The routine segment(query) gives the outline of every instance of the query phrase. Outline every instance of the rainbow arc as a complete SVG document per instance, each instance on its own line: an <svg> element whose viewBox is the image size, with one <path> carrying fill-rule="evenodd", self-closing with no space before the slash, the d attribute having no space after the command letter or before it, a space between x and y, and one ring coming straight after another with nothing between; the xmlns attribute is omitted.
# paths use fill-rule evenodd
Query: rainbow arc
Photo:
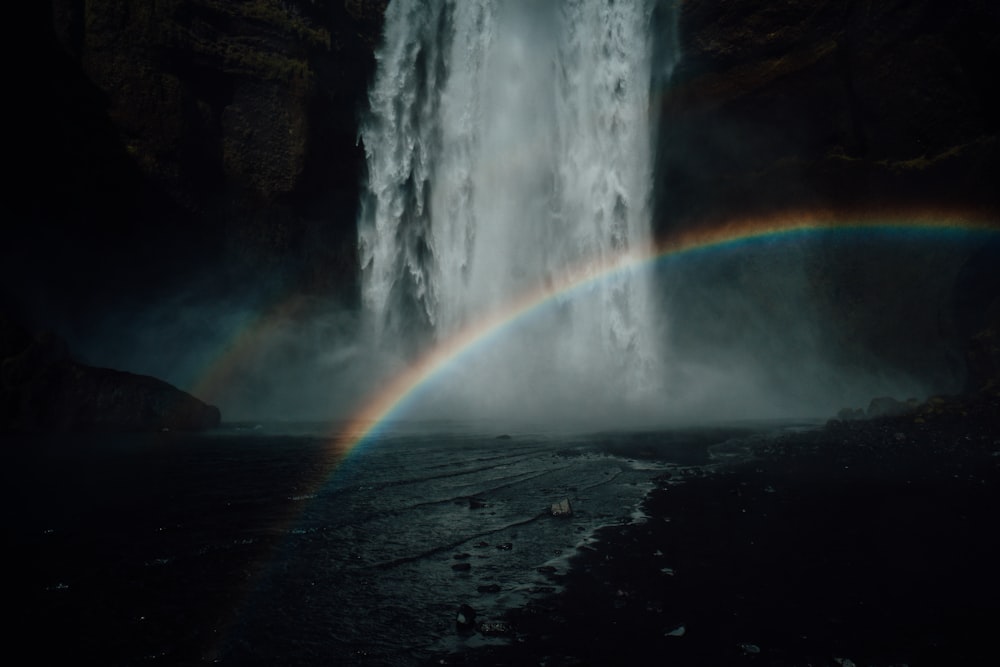
<svg viewBox="0 0 1000 667"><path fill-rule="evenodd" d="M462 361L467 355L495 340L516 323L558 300L574 298L595 283L626 272L642 270L662 261L765 241L789 240L818 234L887 233L913 234L920 233L990 236L1000 236L1000 223L985 216L943 211L923 211L911 214L843 216L825 212L789 212L777 215L732 220L675 234L650 247L621 255L579 264L532 290L525 291L497 309L440 341L379 387L348 420L340 423L330 439L331 464L335 465L374 436L394 419L404 415L407 403L428 383ZM239 334L191 392L209 401L224 394L227 382L268 331L295 309L295 301L287 301L262 316Z"/></svg>

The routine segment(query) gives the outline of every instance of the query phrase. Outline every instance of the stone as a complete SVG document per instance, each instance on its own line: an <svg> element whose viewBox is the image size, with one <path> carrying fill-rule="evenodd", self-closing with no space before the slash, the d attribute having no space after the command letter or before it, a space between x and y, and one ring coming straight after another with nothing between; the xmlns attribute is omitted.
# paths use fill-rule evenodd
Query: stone
<svg viewBox="0 0 1000 667"><path fill-rule="evenodd" d="M550 510L551 515L555 517L567 517L572 516L573 512L571 505L568 499L564 499L551 505Z"/></svg>
<svg viewBox="0 0 1000 667"><path fill-rule="evenodd" d="M475 622L477 613L476 610L467 604L462 604L459 608L456 617L456 628L462 632L472 632L475 627Z"/></svg>
<svg viewBox="0 0 1000 667"><path fill-rule="evenodd" d="M479 632L486 636L508 636L514 633L514 629L512 625L505 621L499 621L495 620L481 623L478 628Z"/></svg>

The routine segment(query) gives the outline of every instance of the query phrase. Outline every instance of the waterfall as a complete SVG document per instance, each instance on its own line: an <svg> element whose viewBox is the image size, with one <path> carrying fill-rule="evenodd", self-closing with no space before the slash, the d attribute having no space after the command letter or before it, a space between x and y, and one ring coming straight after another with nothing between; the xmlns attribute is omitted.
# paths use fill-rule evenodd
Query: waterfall
<svg viewBox="0 0 1000 667"><path fill-rule="evenodd" d="M358 224L364 310L371 321L371 335L386 354L412 355L504 306L519 295L555 282L563 272L615 258L644 257L651 242L652 134L650 90L654 80L652 30L654 0L393 0L386 11L384 43L377 53L377 72L369 94L370 108L360 127L369 169ZM597 282L581 295L557 297L541 313L501 336L454 374L451 397L486 414L530 410L584 411L652 397L660 369L648 271L627 271Z"/></svg>

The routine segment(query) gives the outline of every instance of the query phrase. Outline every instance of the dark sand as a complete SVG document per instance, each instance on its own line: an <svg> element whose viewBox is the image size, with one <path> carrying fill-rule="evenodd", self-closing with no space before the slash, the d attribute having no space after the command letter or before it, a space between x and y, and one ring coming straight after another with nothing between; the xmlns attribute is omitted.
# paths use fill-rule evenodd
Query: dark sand
<svg viewBox="0 0 1000 667"><path fill-rule="evenodd" d="M960 666L1000 664L1000 401L992 397L967 404L946 403L915 416L832 423L818 430L750 441L756 458L748 462L679 472L662 478L644 503L649 520L605 528L595 549L580 549L566 575L555 575L566 585L564 592L507 613L514 633L508 644L432 658L431 664L504 665L669 665Z"/></svg>

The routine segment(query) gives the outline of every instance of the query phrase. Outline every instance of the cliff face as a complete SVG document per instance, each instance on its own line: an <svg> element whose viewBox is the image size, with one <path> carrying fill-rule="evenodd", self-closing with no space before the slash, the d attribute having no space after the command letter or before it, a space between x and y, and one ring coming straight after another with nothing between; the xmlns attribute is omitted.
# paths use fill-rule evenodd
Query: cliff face
<svg viewBox="0 0 1000 667"><path fill-rule="evenodd" d="M659 132L655 229L660 235L728 219L815 210L840 214L882 212L888 218L904 219L908 213L973 215L1000 225L1000 91L993 82L1000 57L1000 7L981 0L894 0L883 2L824 0L785 0L763 3L746 0L684 0L680 5L681 60L670 83L656 95L663 121ZM832 325L828 333L844 351L869 350L880 363L902 369L919 368L931 351L952 347L957 371L967 359L967 388L986 386L990 354L990 314L1000 305L1000 252L995 243L979 251L955 276L946 246L921 248L919 257L832 243L811 252L806 275L815 296L814 305Z"/></svg>
<svg viewBox="0 0 1000 667"><path fill-rule="evenodd" d="M682 60L671 86L661 97L664 122L660 137L659 229L736 214L751 215L772 210L821 207L848 211L867 208L923 207L997 210L1000 198L994 185L1000 162L1000 94L992 81L1000 53L1000 8L982 0L960 0L945 4L928 0L863 1L799 0L759 3L742 0L685 0L681 5Z"/></svg>
<svg viewBox="0 0 1000 667"><path fill-rule="evenodd" d="M358 184L363 177L363 151L357 142L357 117L364 105L387 0L245 0L173 0L139 4L122 0L53 0L41 26L30 129L37 143L24 162L52 195L30 203L25 227L43 224L74 240L61 261L83 268L80 253L119 253L109 260L158 282L173 272L219 266L291 289L353 301L356 294L355 228ZM672 81L654 94L664 120L659 132L656 228L659 233L713 219L793 208L945 207L998 210L1000 199L993 184L1000 164L1000 97L991 77L1000 56L1000 9L985 0L880 2L804 0L759 3L746 0L686 0L680 4L681 61Z"/></svg>
<svg viewBox="0 0 1000 667"><path fill-rule="evenodd" d="M110 315L128 320L151 304L189 294L199 303L224 303L235 297L266 302L290 293L312 295L350 306L356 299L355 221L358 183L362 177L363 151L356 141L357 115L364 101L386 0L320 2L313 0L167 0L153 3L122 0L52 0L30 5L19 72L16 112L11 209L0 247L0 317L9 312L31 331L55 330L69 339ZM0 428L29 429L203 428L219 423L219 411L155 379L80 364L66 350L30 336L30 342L5 355Z"/></svg>
<svg viewBox="0 0 1000 667"><path fill-rule="evenodd" d="M262 0L235 3L218 0L177 0L138 4L122 0L54 0L53 26L61 48L79 63L83 75L107 96L107 112L126 150L145 174L180 201L197 207L224 188L270 203L289 195L304 196L337 184L335 176L356 174L357 152L342 151L353 143L355 113L364 92L372 58L371 32L378 31L381 3L326 3Z"/></svg>
<svg viewBox="0 0 1000 667"><path fill-rule="evenodd" d="M23 123L35 143L25 151L26 179L42 197L25 195L16 236L24 243L11 257L10 275L28 274L41 290L40 298L65 300L65 306L86 311L95 289L113 295L159 287L181 275L205 272L239 283L249 278L273 288L314 293L350 302L355 296L355 207L364 154L356 139L357 114L364 100L385 1L316 2L312 0L170 0L150 4L119 0L52 0L50 10L35 24L39 45L28 92L32 108ZM54 259L65 273L76 273L85 286L53 286L34 269ZM122 284L120 272L129 273L133 286Z"/></svg>
<svg viewBox="0 0 1000 667"><path fill-rule="evenodd" d="M364 178L364 151L357 141L357 119L365 101L387 0L163 0L153 3L118 0L52 0L31 9L27 74L15 130L29 139L14 154L13 210L0 251L0 306L14 310L34 328L67 327L193 284L209 300L247 292L320 296L353 306L357 298L356 220L359 182ZM652 95L663 120L658 132L655 231L660 234L719 219L793 209L951 209L1000 212L996 176L1000 171L1000 94L993 78L1000 55L1000 8L986 0L894 0L883 2L820 0L685 0L679 3L682 58L673 79ZM956 289L963 335L973 338L995 312L997 257L994 249ZM813 278L853 294L872 293L864 284L843 286L851 265L832 255ZM887 338L908 335L902 321Z"/></svg>

